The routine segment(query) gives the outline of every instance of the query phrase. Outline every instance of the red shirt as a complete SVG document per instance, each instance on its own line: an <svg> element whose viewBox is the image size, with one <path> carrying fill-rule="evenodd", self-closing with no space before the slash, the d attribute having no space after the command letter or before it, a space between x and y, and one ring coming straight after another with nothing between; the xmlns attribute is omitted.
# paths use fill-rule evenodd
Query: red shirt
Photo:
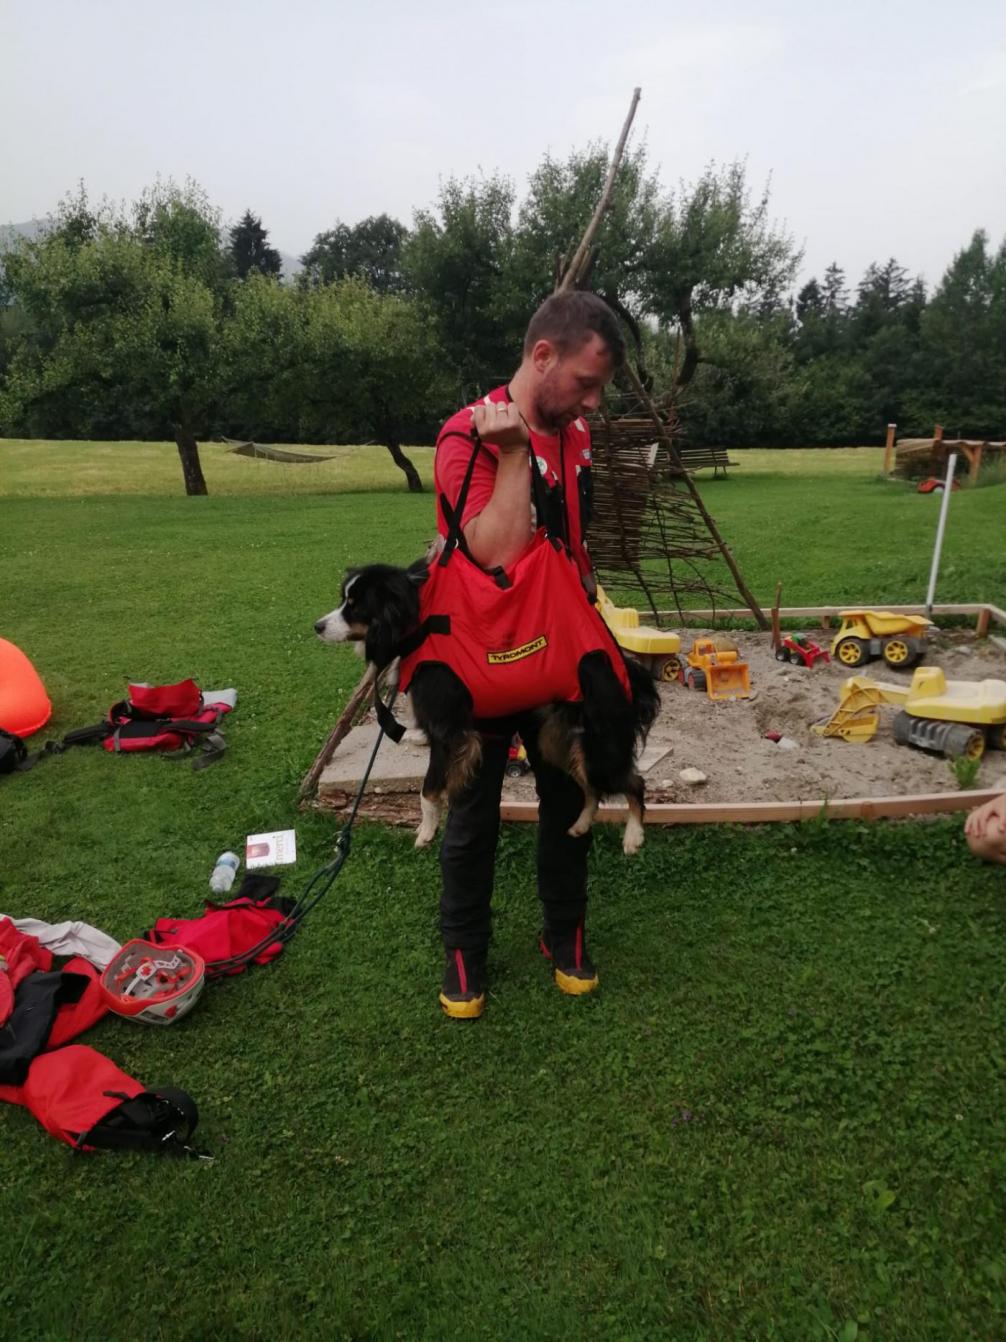
<svg viewBox="0 0 1006 1342"><path fill-rule="evenodd" d="M590 575L591 565L584 535L584 520L581 514L582 501L589 498L591 454L589 429L583 419L577 419L558 435L531 434L531 445L547 490L562 489L565 482L565 513L571 551L581 574ZM459 411L446 422L438 436L434 467L438 528L442 536L447 536L448 528L440 503L441 494L453 505L458 498L471 456L472 405ZM495 482L498 448L485 443L476 460L462 520L462 527L479 515L491 498ZM482 399L487 403L510 400L506 386L495 389ZM529 501L531 497L531 483L529 470Z"/></svg>

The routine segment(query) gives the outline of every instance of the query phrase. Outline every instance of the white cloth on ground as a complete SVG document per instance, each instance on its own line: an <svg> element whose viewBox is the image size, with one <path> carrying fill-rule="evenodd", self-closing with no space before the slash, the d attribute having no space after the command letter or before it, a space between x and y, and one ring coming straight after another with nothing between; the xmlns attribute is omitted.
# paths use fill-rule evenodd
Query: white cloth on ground
<svg viewBox="0 0 1006 1342"><path fill-rule="evenodd" d="M104 969L121 948L120 943L105 933L81 921L69 921L53 924L31 917L20 918L10 917L11 921L18 930L37 939L41 945L56 955L79 955L100 969ZM0 913L0 918L9 917Z"/></svg>

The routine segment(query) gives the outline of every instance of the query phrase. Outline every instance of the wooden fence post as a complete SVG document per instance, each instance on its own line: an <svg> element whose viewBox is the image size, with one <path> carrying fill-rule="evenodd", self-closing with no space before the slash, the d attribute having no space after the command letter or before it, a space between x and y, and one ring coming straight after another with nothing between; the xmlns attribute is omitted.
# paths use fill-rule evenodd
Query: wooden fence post
<svg viewBox="0 0 1006 1342"><path fill-rule="evenodd" d="M884 465L883 469L885 475L890 475L893 470L896 428L896 423L888 423L887 428L887 435L885 447Z"/></svg>

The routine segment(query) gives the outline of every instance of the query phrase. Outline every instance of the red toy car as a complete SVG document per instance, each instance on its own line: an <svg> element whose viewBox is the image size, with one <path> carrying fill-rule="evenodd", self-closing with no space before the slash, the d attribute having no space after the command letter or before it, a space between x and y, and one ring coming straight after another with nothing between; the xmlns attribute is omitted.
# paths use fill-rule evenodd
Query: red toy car
<svg viewBox="0 0 1006 1342"><path fill-rule="evenodd" d="M508 760L505 772L507 777L514 778L520 777L529 772L531 767L527 757L527 753L519 734L514 734L508 752Z"/></svg>
<svg viewBox="0 0 1006 1342"><path fill-rule="evenodd" d="M795 663L811 668L817 660L822 660L830 663L830 653L802 634L784 635L775 652L776 660Z"/></svg>
<svg viewBox="0 0 1006 1342"><path fill-rule="evenodd" d="M941 492L945 491L945 480L934 477L929 477L918 484L916 492L922 493ZM960 482L955 479L952 483L952 492L960 489Z"/></svg>

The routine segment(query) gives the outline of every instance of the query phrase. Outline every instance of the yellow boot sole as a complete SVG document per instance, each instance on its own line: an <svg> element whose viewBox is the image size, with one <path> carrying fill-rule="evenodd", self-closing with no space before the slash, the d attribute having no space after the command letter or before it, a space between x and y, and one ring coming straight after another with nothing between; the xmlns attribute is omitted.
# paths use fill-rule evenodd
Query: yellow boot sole
<svg viewBox="0 0 1006 1342"><path fill-rule="evenodd" d="M474 1019L480 1017L483 1013L485 1005L485 994L470 1000L454 1000L440 993L439 1000L445 1014L449 1017L455 1019Z"/></svg>
<svg viewBox="0 0 1006 1342"><path fill-rule="evenodd" d="M597 974L589 979L568 975L557 968L553 971L555 982L561 991L569 995L584 995L592 992L599 987L599 978Z"/></svg>

